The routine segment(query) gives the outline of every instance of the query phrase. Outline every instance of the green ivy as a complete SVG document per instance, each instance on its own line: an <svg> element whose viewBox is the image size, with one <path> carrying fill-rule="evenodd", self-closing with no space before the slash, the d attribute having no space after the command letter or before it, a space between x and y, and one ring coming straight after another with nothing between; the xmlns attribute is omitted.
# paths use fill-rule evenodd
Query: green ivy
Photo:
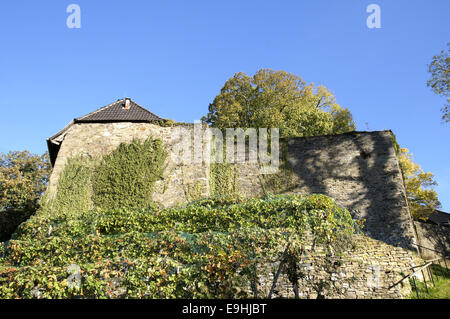
<svg viewBox="0 0 450 319"><path fill-rule="evenodd" d="M108 155L104 156L100 164L95 170L93 182L93 199L95 206L105 209L124 208L146 208L152 201L155 182L162 179L167 155L163 142L159 139L150 138L142 142L134 139L130 144L122 143L118 148Z"/></svg>
<svg viewBox="0 0 450 319"><path fill-rule="evenodd" d="M20 226L13 239L0 249L0 298L124 298L222 298L251 297L247 288L255 277L255 269L263 263L273 264L285 259L289 261L283 271L296 278L295 261L308 250L311 238L319 245L336 249L358 229L348 211L336 204L333 199L322 195L274 195L263 198L242 200L236 197L221 197L199 200L183 207L171 208L161 208L151 204L145 209L128 208L104 210L96 209L72 215L54 215L41 212ZM75 264L81 269L79 286L70 285L68 267Z"/></svg>
<svg viewBox="0 0 450 319"><path fill-rule="evenodd" d="M92 187L91 185L93 169L93 161L91 158L83 157L76 157L68 159L68 160L63 171L60 176L58 181L57 192L54 198L49 201L43 200L43 209L50 209L53 213L62 214L70 214L77 213L89 210L93 208L92 197Z"/></svg>
<svg viewBox="0 0 450 319"><path fill-rule="evenodd" d="M288 150L285 141L281 141L280 143L281 149L281 153L280 166L277 173L269 174L259 174L258 176L260 184L265 195L272 194L279 194L291 191L294 186L294 176L293 169L288 160Z"/></svg>
<svg viewBox="0 0 450 319"><path fill-rule="evenodd" d="M236 168L230 163L211 163L210 168L210 192L212 196L234 195L238 193L237 186L237 182L238 174Z"/></svg>

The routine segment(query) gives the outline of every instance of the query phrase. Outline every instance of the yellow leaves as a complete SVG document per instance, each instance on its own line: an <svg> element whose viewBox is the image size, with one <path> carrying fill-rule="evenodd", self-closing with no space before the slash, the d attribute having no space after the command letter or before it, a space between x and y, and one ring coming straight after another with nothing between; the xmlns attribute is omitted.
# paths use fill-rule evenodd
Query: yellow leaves
<svg viewBox="0 0 450 319"><path fill-rule="evenodd" d="M215 97L214 101L209 107L209 112L207 116L202 118L203 121L221 129L239 127L243 128L274 127L280 128L282 137L340 133L354 130L355 126L350 112L337 104L334 95L322 85L316 86L312 83L307 85L299 76L283 71L276 71L268 69L261 69L251 78L243 73L237 73L224 84L220 94Z"/></svg>
<svg viewBox="0 0 450 319"><path fill-rule="evenodd" d="M437 194L434 190L429 188L437 184L433 179L434 175L429 172L424 172L418 164L413 162L412 154L405 148L400 148L399 153L399 162L404 178L406 191L410 207L411 213L416 219L426 220L431 213L436 209L440 207L440 203Z"/></svg>

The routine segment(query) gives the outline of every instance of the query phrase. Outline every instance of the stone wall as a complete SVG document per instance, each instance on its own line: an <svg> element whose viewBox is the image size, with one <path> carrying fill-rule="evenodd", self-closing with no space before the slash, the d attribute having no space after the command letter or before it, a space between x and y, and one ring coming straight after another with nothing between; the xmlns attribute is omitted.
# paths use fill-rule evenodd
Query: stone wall
<svg viewBox="0 0 450 319"><path fill-rule="evenodd" d="M409 210L402 176L393 145L390 131L381 131L377 132L354 132L331 136L322 136L290 139L285 142L281 156L285 161L286 167L277 175L259 177L259 169L258 165L243 164L237 164L239 174L238 181L239 188L244 196L259 196L265 192L308 193L321 193L332 197L341 205L347 208L356 219L366 219L364 233L371 237L393 245L415 250L417 242L415 232ZM268 186L274 177L282 182L274 185L271 190Z"/></svg>
<svg viewBox="0 0 450 319"><path fill-rule="evenodd" d="M259 164L233 164L237 175L237 192L246 197L260 196L270 192L305 193L321 193L335 198L338 203L347 208L357 219L366 219L365 234L371 237L396 246L413 249L416 242L414 229L408 208L403 181L393 146L390 130L379 132L356 132L337 135L290 139L285 141L280 156L284 161L284 168L276 175L261 175ZM168 165L165 171L165 179L156 183L156 191L153 199L167 206L185 202L210 195L210 167L207 161L197 164L178 164L173 160L178 151L174 149L180 138L193 133L193 126L163 127L148 123L115 123L101 124L75 124L67 130L55 163L48 190L49 195L55 194L59 176L68 158L77 155L86 155L97 157L109 153L122 142L130 142L133 138L144 139L150 136L161 138L167 146L169 151ZM270 188L270 182L279 182L274 184ZM204 148L208 142L203 142ZM184 131L180 136L179 130Z"/></svg>
<svg viewBox="0 0 450 319"><path fill-rule="evenodd" d="M135 139L144 140L150 136L162 139L168 150L167 166L164 173L164 180L156 182L155 187L154 200L168 206L194 199L193 190L196 189L196 196L205 197L209 195L209 163L194 164L177 164L173 157L176 156L175 145L179 144L181 138L192 132L192 126L164 127L148 123L137 123L126 122L122 123L110 123L74 124L66 133L55 163L49 183L48 192L51 197L56 194L59 177L65 166L67 159L79 155L98 158L113 151L123 142L128 143ZM173 134L176 129L178 134Z"/></svg>
<svg viewBox="0 0 450 319"><path fill-rule="evenodd" d="M362 235L355 235L356 249L345 251L341 256L324 258L318 254L312 257L305 257L300 263L299 271L304 273L298 284L299 297L308 299L323 298L365 299L382 298L407 298L412 291L408 279L396 285L404 276L411 273L411 268L422 263L413 252L398 247L394 247ZM259 267L259 272L257 288L258 297L267 297L273 284L273 279L280 263ZM293 287L286 274L281 273L277 282L272 298L295 298ZM247 290L252 293L251 288Z"/></svg>
<svg viewBox="0 0 450 319"><path fill-rule="evenodd" d="M420 251L422 257L426 259L443 258L441 257L447 256L447 258L450 258L450 227L447 227L415 221L414 224L416 228L419 244L421 246Z"/></svg>
<svg viewBox="0 0 450 319"><path fill-rule="evenodd" d="M354 218L366 220L365 234L373 238L378 239L389 244L415 249L416 238L407 201L402 174L396 157L390 130L379 132L349 133L335 136L314 137L301 139L293 139L288 142L288 161L292 165L294 173L294 186L291 192L322 193L332 197L351 212Z"/></svg>

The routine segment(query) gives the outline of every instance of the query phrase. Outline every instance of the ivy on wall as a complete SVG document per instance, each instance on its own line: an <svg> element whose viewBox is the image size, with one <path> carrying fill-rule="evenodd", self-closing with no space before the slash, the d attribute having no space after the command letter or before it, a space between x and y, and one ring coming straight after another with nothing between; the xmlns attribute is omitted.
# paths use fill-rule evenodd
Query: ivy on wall
<svg viewBox="0 0 450 319"><path fill-rule="evenodd" d="M212 196L221 196L238 195L237 182L238 174L236 169L233 164L227 163L211 163L210 168L210 191Z"/></svg>
<svg viewBox="0 0 450 319"><path fill-rule="evenodd" d="M273 194L279 194L291 191L294 186L294 177L293 170L292 166L288 163L288 151L286 143L280 141L280 151L281 157L280 162L280 166L277 173L269 174L258 174L259 179L264 195Z"/></svg>
<svg viewBox="0 0 450 319"><path fill-rule="evenodd" d="M103 209L134 208L145 208L151 204L155 181L163 179L163 175L167 153L163 142L159 139L149 138L142 142L134 139L130 144L121 143L118 148L108 155L104 156L98 167L95 170L93 182L93 201L96 206Z"/></svg>
<svg viewBox="0 0 450 319"><path fill-rule="evenodd" d="M152 202L155 181L162 179L167 153L161 140L150 138L142 142L134 139L130 144L123 143L115 150L101 159L77 156L68 160L58 181L57 192L54 198L42 200L42 210L55 215L69 215L88 211L94 208L107 209L136 208L147 208Z"/></svg>
<svg viewBox="0 0 450 319"><path fill-rule="evenodd" d="M57 214L70 214L89 210L93 208L92 195L92 188L91 184L93 171L93 167L95 162L92 158L77 156L68 160L62 173L59 178L58 183L57 192L55 196L51 201L47 202L43 199L43 209L51 209L51 211Z"/></svg>

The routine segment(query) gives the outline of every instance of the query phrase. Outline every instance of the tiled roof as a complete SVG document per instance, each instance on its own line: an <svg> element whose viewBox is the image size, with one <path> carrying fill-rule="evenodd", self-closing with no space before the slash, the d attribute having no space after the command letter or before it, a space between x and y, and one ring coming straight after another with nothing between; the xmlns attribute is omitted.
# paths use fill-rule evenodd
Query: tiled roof
<svg viewBox="0 0 450 319"><path fill-rule="evenodd" d="M431 213L428 219L431 222L438 225L449 225L450 223L450 214L448 213L437 210L435 212Z"/></svg>
<svg viewBox="0 0 450 319"><path fill-rule="evenodd" d="M75 124L76 123L109 122L121 122L125 121L138 122L146 122L160 121L165 120L151 112L146 109L130 99L129 102L129 107L125 108L126 99L120 99L120 100L99 109L82 117L74 119Z"/></svg>
<svg viewBox="0 0 450 319"><path fill-rule="evenodd" d="M65 134L71 126L77 123L100 123L123 122L153 122L164 121L164 119L154 114L130 99L124 98L101 108L82 117L76 118L72 121L63 129L51 137L47 139L47 143L51 162L54 166L62 141L63 142ZM128 99L128 107L125 106Z"/></svg>

